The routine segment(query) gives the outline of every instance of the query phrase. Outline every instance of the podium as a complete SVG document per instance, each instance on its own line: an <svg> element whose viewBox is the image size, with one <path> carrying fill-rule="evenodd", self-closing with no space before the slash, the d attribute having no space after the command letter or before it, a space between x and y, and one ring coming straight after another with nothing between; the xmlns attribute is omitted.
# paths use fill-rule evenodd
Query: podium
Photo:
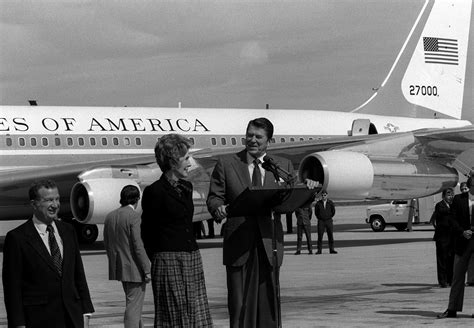
<svg viewBox="0 0 474 328"><path fill-rule="evenodd" d="M314 195L321 191L322 186L320 185L313 189L308 189L305 184L286 185L286 184L275 188L255 187L247 187L226 209L228 218L240 216L266 216L270 215L272 211L276 213L285 213L292 212L312 200ZM277 325L278 328L282 328L281 321L280 290L279 281L279 270L277 267L277 258L276 225L272 219L272 242L273 264L273 276L275 281L274 288L274 301Z"/></svg>
<svg viewBox="0 0 474 328"><path fill-rule="evenodd" d="M275 188L255 187L247 187L227 208L228 217L243 216L251 216L268 215L270 210L276 213L285 213L292 212L303 205L312 200L313 195L320 191L321 187L319 186L314 189L309 189L303 184L297 184L289 188L285 186Z"/></svg>

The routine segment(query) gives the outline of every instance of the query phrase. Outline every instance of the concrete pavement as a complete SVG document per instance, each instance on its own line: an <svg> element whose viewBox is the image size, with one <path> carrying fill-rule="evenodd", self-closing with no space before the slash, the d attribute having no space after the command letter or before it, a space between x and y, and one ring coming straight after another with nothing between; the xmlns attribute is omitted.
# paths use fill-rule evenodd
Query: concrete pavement
<svg viewBox="0 0 474 328"><path fill-rule="evenodd" d="M381 233L374 233L364 224L362 219L339 219L335 229L336 248L339 254L329 255L326 244L322 255L308 255L304 247L300 256L293 255L296 248L296 234L285 235L285 256L281 274L281 302L283 327L418 327L422 326L437 327L470 327L474 325L471 315L474 311L474 288L466 287L464 312L458 314L458 319L436 319L436 315L446 309L450 288L441 289L437 285L434 241L430 241L434 232L430 226L414 226L413 232L400 232L391 227ZM81 251L96 312L90 322L90 327L121 327L124 304L124 297L120 283L107 280L107 264L102 242L97 242ZM225 269L222 263L222 240L218 238L199 241L205 272L208 296L215 327L228 327L226 301ZM147 291L143 317L147 328L153 326L153 299L150 285ZM0 327L5 327L6 319L2 290L0 306ZM312 236L315 242L316 236L314 232Z"/></svg>

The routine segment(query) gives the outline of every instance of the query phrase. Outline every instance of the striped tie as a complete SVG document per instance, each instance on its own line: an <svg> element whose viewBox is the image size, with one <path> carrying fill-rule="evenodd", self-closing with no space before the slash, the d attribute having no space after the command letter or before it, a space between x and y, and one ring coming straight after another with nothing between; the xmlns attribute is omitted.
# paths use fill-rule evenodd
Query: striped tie
<svg viewBox="0 0 474 328"><path fill-rule="evenodd" d="M56 240L54 233L54 228L50 223L48 226L47 224L48 237L49 245L52 258L54 265L58 271L59 275L62 275L62 259L59 247Z"/></svg>

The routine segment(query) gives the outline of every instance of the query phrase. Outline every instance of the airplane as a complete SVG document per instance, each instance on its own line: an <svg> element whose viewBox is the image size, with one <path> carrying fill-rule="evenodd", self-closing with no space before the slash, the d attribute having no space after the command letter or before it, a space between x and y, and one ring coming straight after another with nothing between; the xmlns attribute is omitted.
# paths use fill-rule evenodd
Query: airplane
<svg viewBox="0 0 474 328"><path fill-rule="evenodd" d="M472 5L470 1L449 2L427 0L385 81L372 98L352 112L272 109L264 110L249 109L93 107L28 106L0 106L0 220L23 220L32 215L26 193L32 181L42 178L53 178L58 185L61 195L61 218L74 224L81 242L93 243L98 235L97 224L102 224L106 213L117 207L121 187L130 184L143 188L160 177L161 172L155 162L153 150L158 138L167 133L180 133L189 137L194 146L192 153L193 161L190 178L194 185L195 221L210 218L205 205L208 190L209 176L217 157L242 149L245 141L243 133L249 120L262 116L272 120L276 132L268 151L291 159L298 171L299 179L309 178L319 181L334 199L372 200L413 198L434 194L446 187L457 185L460 175L468 173L473 163L474 128L470 121L461 119L463 112L460 108L464 96L470 21ZM438 118L416 118L360 113L365 108L370 108L375 100L393 112L420 111L436 113ZM449 48L457 48L447 53L441 49L441 40L457 40ZM427 38L437 40L438 50L423 45Z"/></svg>

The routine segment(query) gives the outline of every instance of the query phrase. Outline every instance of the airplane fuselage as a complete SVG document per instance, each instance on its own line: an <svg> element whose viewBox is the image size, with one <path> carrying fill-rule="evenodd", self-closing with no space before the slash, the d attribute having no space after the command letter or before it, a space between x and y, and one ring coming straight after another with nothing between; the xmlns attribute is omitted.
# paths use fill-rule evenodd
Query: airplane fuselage
<svg viewBox="0 0 474 328"><path fill-rule="evenodd" d="M166 133L178 133L186 135L191 138L195 149L236 147L245 145L243 138L248 121L257 117L267 117L272 121L275 127L274 143L286 143L321 139L347 135L351 131L354 120L368 119L378 133L386 133L410 131L419 127L432 128L459 127L470 123L466 121L441 119L418 119L326 111L294 110L217 109L201 108L137 108L123 107L119 108L101 107L17 107L2 106L0 113L0 171L28 168L115 159L147 155L152 155L157 139Z"/></svg>

